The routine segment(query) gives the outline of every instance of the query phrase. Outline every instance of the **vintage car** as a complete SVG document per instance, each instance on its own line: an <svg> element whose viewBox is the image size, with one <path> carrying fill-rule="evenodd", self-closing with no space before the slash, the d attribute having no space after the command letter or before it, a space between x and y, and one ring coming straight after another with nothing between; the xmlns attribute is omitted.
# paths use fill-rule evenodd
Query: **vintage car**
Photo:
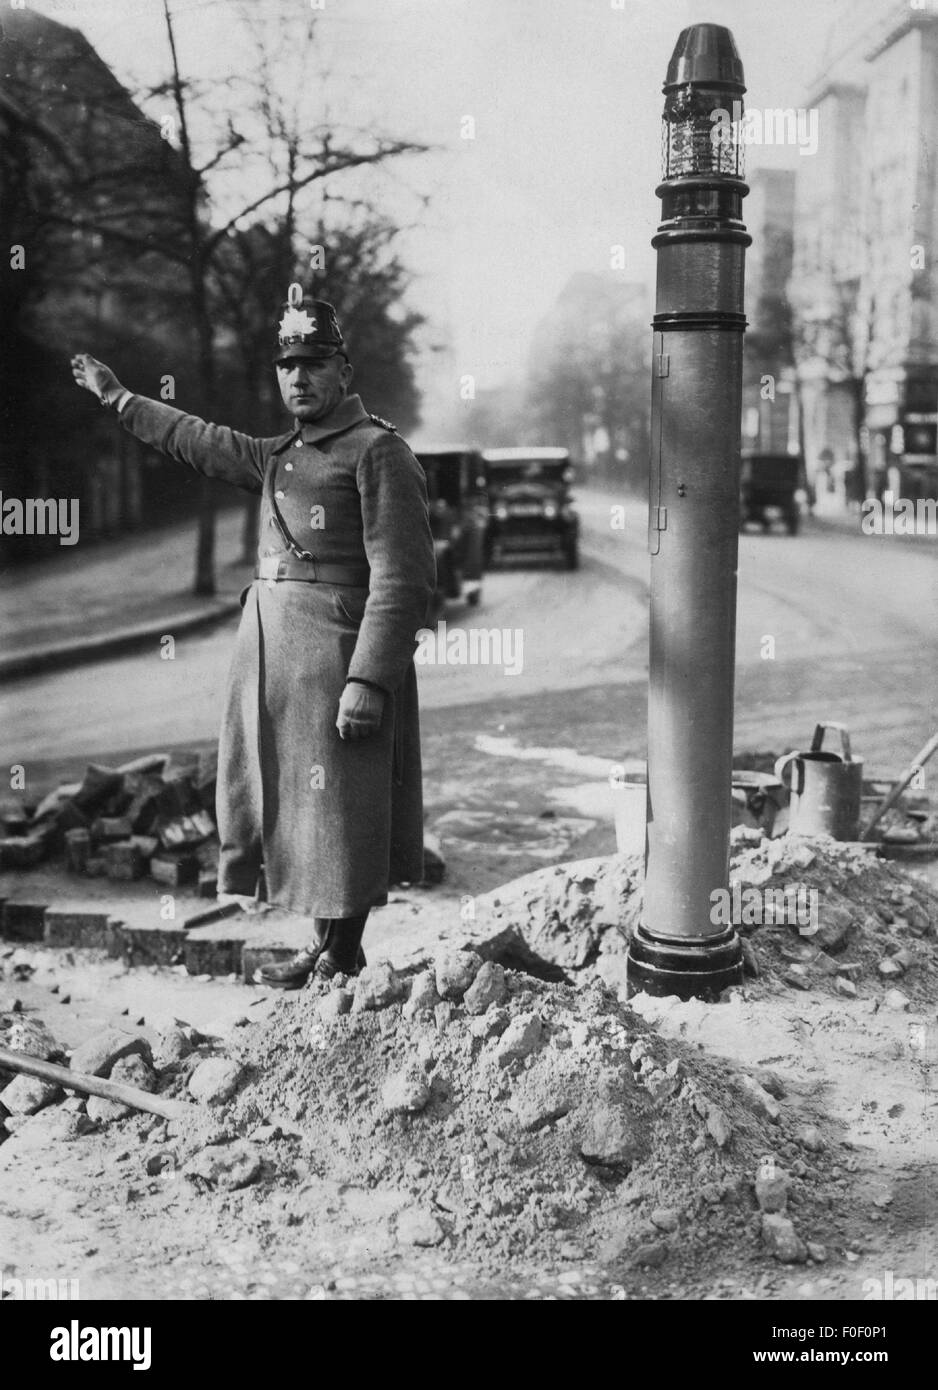
<svg viewBox="0 0 938 1390"><path fill-rule="evenodd" d="M572 504L569 489L573 476L568 450L550 447L511 447L486 450L483 455L488 486L489 518L486 539L486 562L495 557L549 551L561 557L567 568L576 569L579 564L579 519Z"/></svg>
<svg viewBox="0 0 938 1390"><path fill-rule="evenodd" d="M488 506L482 457L478 451L462 445L416 448L415 453L426 474L431 523L437 567L436 614L441 612L447 600L464 600L471 606L479 605L481 597Z"/></svg>
<svg viewBox="0 0 938 1390"><path fill-rule="evenodd" d="M803 510L809 502L805 463L801 455L781 453L749 453L743 454L741 472L740 527L751 521L768 530L773 520L782 520L790 535L796 535L799 529Z"/></svg>

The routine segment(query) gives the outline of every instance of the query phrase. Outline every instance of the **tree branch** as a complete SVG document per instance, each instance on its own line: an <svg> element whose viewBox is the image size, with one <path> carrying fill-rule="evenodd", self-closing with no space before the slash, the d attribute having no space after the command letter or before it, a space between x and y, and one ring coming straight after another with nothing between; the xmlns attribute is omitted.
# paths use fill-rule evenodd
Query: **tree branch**
<svg viewBox="0 0 938 1390"><path fill-rule="evenodd" d="M408 152L423 153L423 147L407 142L389 142L383 148L370 154L349 154L335 157L334 164L316 169L300 179L290 179L259 197L243 208L207 238L203 247L204 260L210 259L221 240L245 217L284 193L294 193L318 180L345 169L373 164L393 155Z"/></svg>

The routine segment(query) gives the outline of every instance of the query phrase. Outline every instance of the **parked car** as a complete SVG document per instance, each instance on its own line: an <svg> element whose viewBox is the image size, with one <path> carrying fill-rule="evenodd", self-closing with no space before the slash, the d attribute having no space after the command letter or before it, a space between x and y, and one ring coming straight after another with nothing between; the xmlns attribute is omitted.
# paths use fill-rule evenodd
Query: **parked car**
<svg viewBox="0 0 938 1390"><path fill-rule="evenodd" d="M742 459L741 478L740 523L741 529L750 520L769 530L774 519L784 523L790 535L796 535L800 527L802 513L809 499L805 462L803 456L783 453L745 453Z"/></svg>
<svg viewBox="0 0 938 1390"><path fill-rule="evenodd" d="M486 450L483 455L488 486L489 516L486 540L486 563L497 555L526 554L548 550L560 556L569 570L579 566L579 519L569 494L573 474L568 450L551 447L513 447Z"/></svg>
<svg viewBox="0 0 938 1390"><path fill-rule="evenodd" d="M441 611L446 601L463 599L471 606L479 605L481 598L488 505L482 456L478 451L464 446L456 445L419 449L415 453L426 474L431 523L437 567L436 614Z"/></svg>

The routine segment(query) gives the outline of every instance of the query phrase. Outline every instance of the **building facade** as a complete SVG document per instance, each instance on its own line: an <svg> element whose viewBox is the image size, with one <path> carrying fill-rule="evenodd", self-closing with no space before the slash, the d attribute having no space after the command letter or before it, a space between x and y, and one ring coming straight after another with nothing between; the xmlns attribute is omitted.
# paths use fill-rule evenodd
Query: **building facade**
<svg viewBox="0 0 938 1390"><path fill-rule="evenodd" d="M747 180L750 189L744 208L745 221L753 239L746 258L746 305L748 325L744 343L742 442L744 451L794 454L800 451L799 421L788 288L792 267L794 224L795 172L788 169L756 169Z"/></svg>
<svg viewBox="0 0 938 1390"><path fill-rule="evenodd" d="M906 496L924 495L934 487L938 414L938 204L935 163L938 128L938 6L928 0L916 5L852 0L833 30L807 103L818 110L819 146L815 155L800 162L795 188L793 261L790 289L797 382L803 414L803 435L809 473L833 475L853 500L891 486Z"/></svg>

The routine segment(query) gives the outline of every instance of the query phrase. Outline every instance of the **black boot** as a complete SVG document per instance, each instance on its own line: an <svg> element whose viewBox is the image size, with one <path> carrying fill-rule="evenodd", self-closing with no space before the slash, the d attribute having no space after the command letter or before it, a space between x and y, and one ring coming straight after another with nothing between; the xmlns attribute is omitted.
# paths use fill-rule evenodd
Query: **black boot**
<svg viewBox="0 0 938 1390"><path fill-rule="evenodd" d="M314 919L314 940L289 960L281 963L264 965L260 969L259 974L261 983L269 987L285 989L300 989L313 973L327 941L332 919Z"/></svg>
<svg viewBox="0 0 938 1390"><path fill-rule="evenodd" d="M330 979L339 973L356 976L366 963L361 944L368 913L357 916L331 920L324 948L313 970L317 979Z"/></svg>

